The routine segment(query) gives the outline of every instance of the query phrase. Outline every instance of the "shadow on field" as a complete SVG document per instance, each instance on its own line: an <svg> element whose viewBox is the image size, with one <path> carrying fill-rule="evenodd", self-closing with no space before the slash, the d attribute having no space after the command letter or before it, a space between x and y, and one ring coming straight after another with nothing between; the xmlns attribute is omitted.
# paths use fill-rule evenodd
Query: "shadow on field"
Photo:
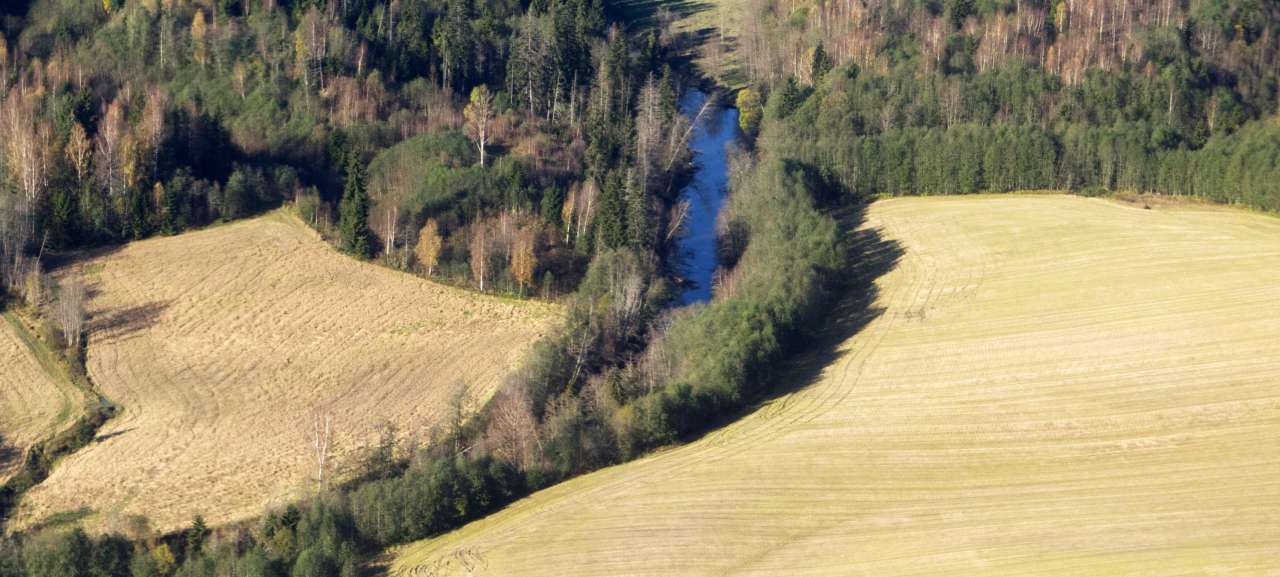
<svg viewBox="0 0 1280 577"><path fill-rule="evenodd" d="M875 281L894 269L905 252L896 240L884 238L879 230L862 227L868 204L838 209L832 213L844 234L844 239L848 244L849 267L842 271L836 271L825 306L819 306L818 317L826 321L813 332L801 337L803 341L777 369L765 378L768 382L758 390L764 391L755 402L740 411L727 415L700 433L683 441L691 441L710 433L759 409L768 402L817 383L823 370L839 359L843 353L838 349L844 342L858 333L885 311L876 303L880 293Z"/></svg>
<svg viewBox="0 0 1280 577"><path fill-rule="evenodd" d="M135 429L135 427L128 428L96 436L93 440L94 443L100 443L105 441L125 434Z"/></svg>
<svg viewBox="0 0 1280 577"><path fill-rule="evenodd" d="M15 464L21 452L16 446L10 445L2 435L0 435L0 471L4 471Z"/></svg>
<svg viewBox="0 0 1280 577"><path fill-rule="evenodd" d="M658 9L667 9L675 19L685 18L712 9L714 3L704 0L623 0L615 5L621 21L625 22L633 28L648 28L659 24L658 17Z"/></svg>
<svg viewBox="0 0 1280 577"><path fill-rule="evenodd" d="M158 301L132 307L121 308L96 315L86 324L86 333L101 333L108 337L120 339L142 331L156 323L159 317L171 304ZM94 292L91 288L88 292L90 298L94 297Z"/></svg>
<svg viewBox="0 0 1280 577"><path fill-rule="evenodd" d="M840 345L858 333L885 311L876 303L880 293L875 281L895 268L904 253L898 241L884 238L879 230L864 228L866 205L843 209L835 215L849 244L849 259L851 263L844 277L834 284L826 323L817 333L811 336L805 349L783 365L772 378L768 400L806 387L817 382L823 370L841 356Z"/></svg>
<svg viewBox="0 0 1280 577"><path fill-rule="evenodd" d="M698 14L715 8L715 3L707 0L620 0L613 11L619 22L626 22L628 33L635 34L656 29L665 34L669 34L667 59L672 68L681 69L688 68L694 60L700 47L718 33L712 26L693 30L679 30L665 26L669 22L674 23L683 21Z"/></svg>

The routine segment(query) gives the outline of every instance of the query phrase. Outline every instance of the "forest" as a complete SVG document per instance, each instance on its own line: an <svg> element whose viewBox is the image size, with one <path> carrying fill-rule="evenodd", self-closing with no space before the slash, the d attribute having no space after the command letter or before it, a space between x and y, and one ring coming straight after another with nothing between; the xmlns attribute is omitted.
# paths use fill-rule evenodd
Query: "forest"
<svg viewBox="0 0 1280 577"><path fill-rule="evenodd" d="M1275 63L1277 7L1268 2L1214 0L1190 2L898 2L844 14L844 5L801 6L787 18L780 5L768 4L760 30L745 30L743 43L760 47L760 59L746 62L754 83L738 98L779 122L771 137L790 156L828 171L853 195L954 194L1040 189L1105 194L1113 191L1191 196L1272 211L1280 208L1280 190L1275 189L1277 139L1275 116L1280 100ZM780 36L793 46L791 59L756 42ZM821 8L822 16L810 18L805 11Z"/></svg>
<svg viewBox="0 0 1280 577"><path fill-rule="evenodd" d="M858 256L844 217L878 196L1055 189L1102 195L1117 191L1185 195L1268 210L1280 210L1277 53L1277 6L1261 0L904 0L842 3L753 0L736 43L745 84L734 96L746 145L731 158L731 195L719 222L720 266L712 302L679 309L670 232L678 232L676 192L688 175L690 118L677 109L682 90L727 79L725 69L699 74L685 65L692 38L624 21L621 7L595 0L474 1L470 0L106 0L90 11L79 0L37 0L4 16L0 78L5 94L0 119L6 187L0 230L0 271L13 307L57 301L59 289L33 295L26 288L43 275L41 258L214 224L285 205L348 254L476 290L565 302L566 325L543 341L482 411L414 449L389 438L369 450L364 468L344 485L237 526L210 529L199 518L184 532L157 535L142 518L126 535L91 535L56 527L0 542L0 577L71 575L353 576L376 551L457 528L542 487L686 440L771 394L772 375L815 337Z"/></svg>

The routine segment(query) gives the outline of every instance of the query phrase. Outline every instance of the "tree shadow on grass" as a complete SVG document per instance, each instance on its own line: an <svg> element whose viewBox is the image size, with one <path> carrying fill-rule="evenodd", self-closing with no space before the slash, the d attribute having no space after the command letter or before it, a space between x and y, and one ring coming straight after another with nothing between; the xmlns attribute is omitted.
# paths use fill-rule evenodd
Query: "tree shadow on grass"
<svg viewBox="0 0 1280 577"><path fill-rule="evenodd" d="M615 8L612 15L623 21L633 30L646 29L659 24L658 14L660 9L666 8L676 19L687 18L696 14L712 9L715 4L705 0L622 0L614 4Z"/></svg>
<svg viewBox="0 0 1280 577"><path fill-rule="evenodd" d="M0 437L0 472L3 472L16 465L22 452L16 446L9 444L2 434Z"/></svg>
<svg viewBox="0 0 1280 577"><path fill-rule="evenodd" d="M86 324L86 332L92 334L100 334L106 338L123 339L140 332L154 325L162 313L169 308L170 303L157 301L131 307L124 307L94 315ZM89 298L93 297L94 290L89 290Z"/></svg>
<svg viewBox="0 0 1280 577"><path fill-rule="evenodd" d="M132 427L104 434L98 435L93 439L93 443L101 443L105 441L125 434L135 429L137 427Z"/></svg>
<svg viewBox="0 0 1280 577"><path fill-rule="evenodd" d="M896 267L905 252L898 241L884 238L880 230L864 227L867 204L860 204L834 211L832 215L838 222L848 249L849 268L834 273L827 306L817 329L801 337L801 343L770 374L760 376L757 399L742 410L729 413L703 429L682 440L682 444L704 436L759 409L769 402L819 382L825 369L846 353L840 350L841 345L860 332L886 310L878 304L879 292L876 281Z"/></svg>

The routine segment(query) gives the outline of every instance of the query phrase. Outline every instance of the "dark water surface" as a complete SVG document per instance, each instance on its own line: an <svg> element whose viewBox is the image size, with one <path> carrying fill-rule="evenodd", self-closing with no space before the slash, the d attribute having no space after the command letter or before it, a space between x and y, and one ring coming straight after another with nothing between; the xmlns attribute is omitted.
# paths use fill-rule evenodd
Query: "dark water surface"
<svg viewBox="0 0 1280 577"><path fill-rule="evenodd" d="M694 153L695 172L691 181L680 193L680 200L688 200L690 207L684 222L684 232L676 244L681 257L680 273L689 283L680 295L682 304L706 301L711 297L712 277L718 264L716 252L716 220L724 202L728 184L727 161L730 146L736 141L738 112L735 108L718 106L705 112L696 125L690 140L690 146ZM680 110L691 119L695 118L708 96L697 90L690 90L681 98Z"/></svg>

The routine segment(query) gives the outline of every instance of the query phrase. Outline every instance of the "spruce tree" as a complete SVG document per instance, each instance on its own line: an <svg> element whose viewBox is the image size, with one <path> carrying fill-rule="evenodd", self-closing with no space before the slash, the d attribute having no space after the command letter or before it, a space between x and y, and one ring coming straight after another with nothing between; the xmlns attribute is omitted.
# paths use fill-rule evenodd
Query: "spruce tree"
<svg viewBox="0 0 1280 577"><path fill-rule="evenodd" d="M368 222L369 201L365 183L365 167L354 154L348 164L344 193L340 205L340 219L339 228L341 250L361 258L368 257L370 248Z"/></svg>
<svg viewBox="0 0 1280 577"><path fill-rule="evenodd" d="M615 248L623 246L628 241L627 230L628 211L624 179L618 171L612 171L606 176L604 184L601 190L600 202L596 218L597 224L597 238L603 248Z"/></svg>
<svg viewBox="0 0 1280 577"><path fill-rule="evenodd" d="M831 58L825 50L823 43L819 41L814 49L811 64L811 80L813 85L817 86L821 80L832 68L834 64Z"/></svg>

